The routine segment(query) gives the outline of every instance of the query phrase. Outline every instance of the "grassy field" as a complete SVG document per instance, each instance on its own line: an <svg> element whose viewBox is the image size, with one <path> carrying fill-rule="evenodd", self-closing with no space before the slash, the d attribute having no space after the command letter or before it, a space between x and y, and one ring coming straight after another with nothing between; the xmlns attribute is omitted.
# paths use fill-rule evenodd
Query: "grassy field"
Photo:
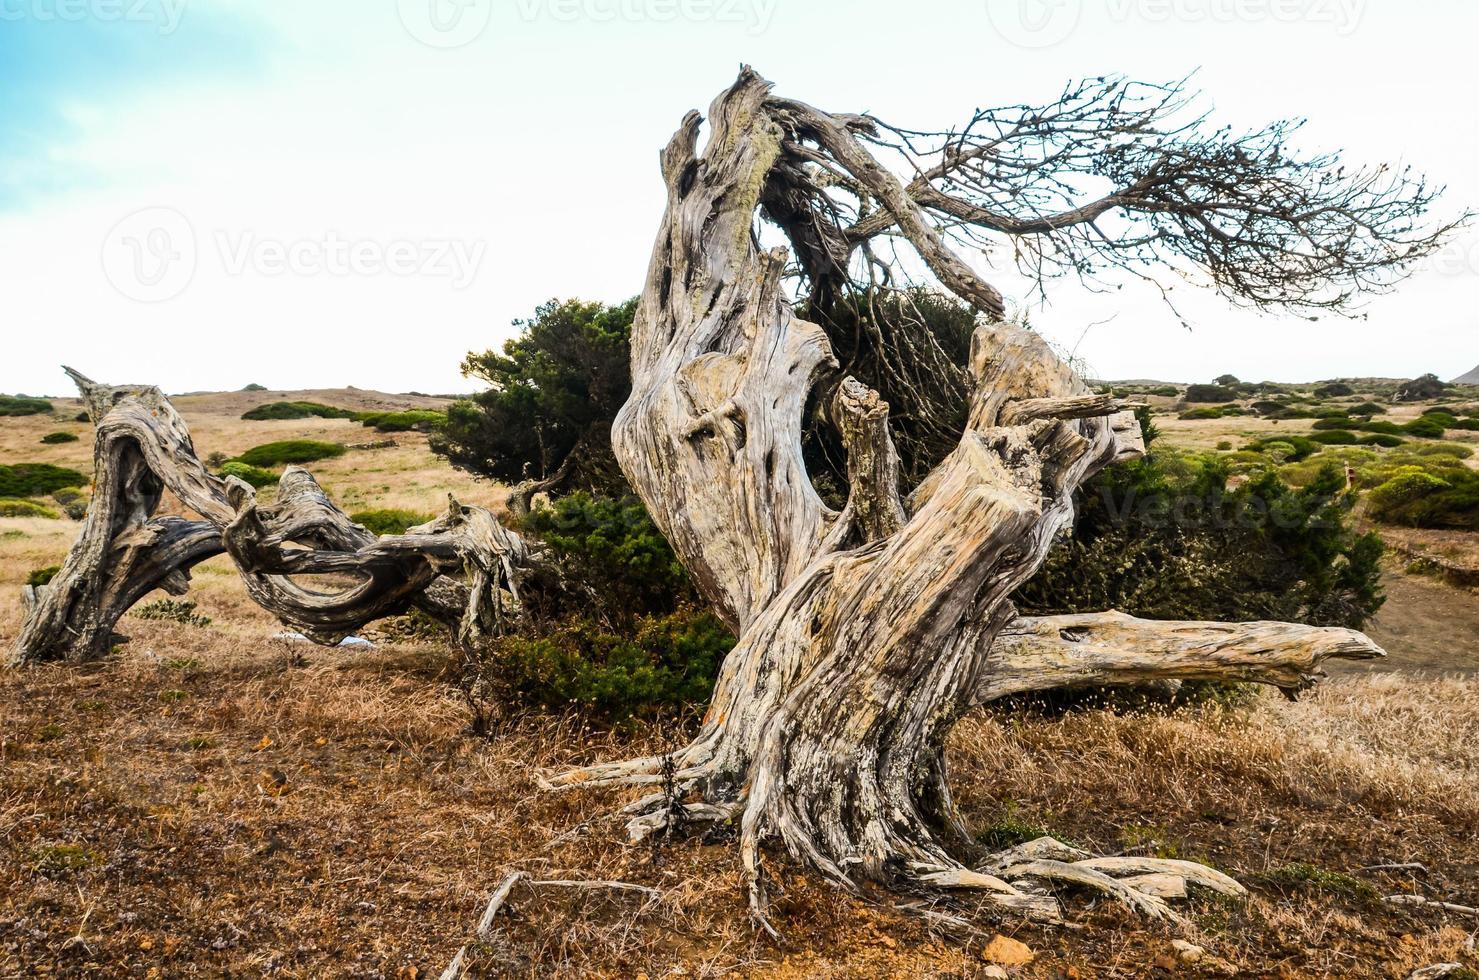
<svg viewBox="0 0 1479 980"><path fill-rule="evenodd" d="M1479 969L1472 917L1384 905L1380 896L1407 893L1479 905L1479 678L1457 674L1479 654L1451 625L1479 622L1473 594L1391 569L1403 597L1391 642L1449 649L1450 657L1393 660L1425 671L1343 675L1299 705L1268 696L1241 708L1129 717L1089 711L1060 721L983 713L962 723L950 747L958 805L984 846L1046 830L1100 853L1148 853L1208 861L1245 881L1254 893L1248 903L1192 902L1193 941L1214 956L1194 966L1178 959L1171 932L1150 926L1113 904L1065 894L1071 927L1030 927L961 901L952 908L979 923L974 934L938 933L888 895L845 895L780 867L776 943L750 928L735 850L724 839L631 847L611 814L625 793L542 794L539 771L671 747L682 733L650 727L607 733L571 718L502 718L491 738L472 737L447 648L380 636L376 649L352 654L276 642L281 627L249 602L228 562L198 568L192 593L205 627L126 617L122 629L133 638L115 661L89 668L45 667L0 676L0 976L143 976L436 977L468 937L491 890L512 870L547 879L613 879L652 886L660 895L520 889L475 960L485 976L636 977L982 977L982 947L998 931L1026 943L1037 955L1015 975L1046 978L1175 976L1406 977L1414 968L1454 960ZM178 398L202 457L295 437L359 444L394 438L396 447L356 451L311 467L347 510L392 507L434 513L450 491L471 503L497 504L501 489L446 468L416 433L381 436L350 421L240 422L241 412L263 402L302 398L353 409L437 406L438 402L346 390ZM0 645L9 648L20 625L19 587L31 570L60 562L77 528L73 522L0 517ZM57 417L0 418L0 462L47 462L89 471L88 431L60 401ZM1247 419L1183 422L1162 425L1176 444L1199 445L1252 436L1263 423ZM74 430L80 442L42 447L41 437Z"/></svg>

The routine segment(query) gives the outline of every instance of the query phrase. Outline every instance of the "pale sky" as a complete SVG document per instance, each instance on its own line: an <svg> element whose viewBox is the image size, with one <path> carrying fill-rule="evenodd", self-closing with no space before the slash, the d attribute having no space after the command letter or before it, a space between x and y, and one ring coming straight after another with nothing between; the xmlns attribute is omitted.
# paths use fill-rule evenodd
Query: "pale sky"
<svg viewBox="0 0 1479 980"><path fill-rule="evenodd" d="M500 0L0 0L0 392L69 394L61 362L103 381L155 383L169 391L346 386L436 393L472 390L457 368L465 352L498 346L539 303L558 296L618 302L639 292L664 200L656 155L688 108L703 108L749 62L786 94L835 111L870 112L896 125L944 129L982 106L1049 100L1069 78L1115 73L1161 82L1195 71L1220 120L1245 128L1285 116L1309 116L1305 149L1344 149L1351 162L1405 161L1449 185L1448 213L1479 205L1479 116L1473 104L1479 4L1464 0ZM1228 371L1250 381L1463 373L1479 362L1479 234L1470 229L1446 254L1355 320L1271 318L1231 309L1213 295L1181 296L1191 332L1141 286L1100 297L1059 282L1031 322L1103 377L1203 381ZM1018 284L966 256L1010 293Z"/></svg>

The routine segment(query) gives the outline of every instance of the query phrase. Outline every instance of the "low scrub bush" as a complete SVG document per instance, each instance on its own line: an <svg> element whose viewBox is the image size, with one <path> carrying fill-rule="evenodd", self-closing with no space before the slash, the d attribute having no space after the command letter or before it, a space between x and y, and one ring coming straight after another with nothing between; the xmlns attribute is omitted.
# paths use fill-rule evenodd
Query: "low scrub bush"
<svg viewBox="0 0 1479 980"><path fill-rule="evenodd" d="M1055 548L1042 572L1017 595L1018 605L1028 614L1076 613L1116 609L1145 618L1238 621L1266 619L1358 628L1382 605L1378 564L1384 548L1374 535L1357 535L1349 519L1355 496L1345 492L1345 477L1335 465L1322 465L1305 488L1292 487L1272 471L1255 472L1240 486L1228 487L1228 469L1222 456L1155 451L1144 460L1109 469L1085 488L1073 536Z"/></svg>
<svg viewBox="0 0 1479 980"><path fill-rule="evenodd" d="M1318 431L1325 430L1341 430L1346 429L1355 424L1348 416L1342 415L1336 416L1324 417L1316 421L1313 425L1313 429Z"/></svg>
<svg viewBox="0 0 1479 980"><path fill-rule="evenodd" d="M1372 416L1386 414L1387 408L1379 403L1368 401L1353 406L1348 410L1350 415L1361 416Z"/></svg>
<svg viewBox="0 0 1479 980"><path fill-rule="evenodd" d="M75 434L67 432L54 432L43 437L40 441L44 445L58 445L78 442L80 437Z"/></svg>
<svg viewBox="0 0 1479 980"><path fill-rule="evenodd" d="M1290 435L1256 441L1245 447L1246 451L1261 453L1278 462L1298 462L1318 453L1322 448L1321 444L1308 437Z"/></svg>
<svg viewBox="0 0 1479 980"><path fill-rule="evenodd" d="M240 455L236 461L250 466L267 468L291 465L299 465L342 456L347 452L347 448L339 444L310 440L289 440L256 447Z"/></svg>
<svg viewBox="0 0 1479 980"><path fill-rule="evenodd" d="M641 618L630 632L619 636L587 621L574 621L543 635L504 637L477 659L465 681L482 686L487 693L530 708L557 711L577 706L585 716L611 725L633 718L691 716L709 700L721 662L736 642L721 622L710 613L685 609L666 616Z"/></svg>
<svg viewBox="0 0 1479 980"><path fill-rule="evenodd" d="M426 410L371 413L360 413L356 417L364 425L380 432L389 433L417 431L431 431L446 425L448 416L445 412Z"/></svg>
<svg viewBox="0 0 1479 980"><path fill-rule="evenodd" d="M60 566L51 566L44 568L36 569L30 572L26 581L26 585L38 588L49 584L61 570Z"/></svg>
<svg viewBox="0 0 1479 980"><path fill-rule="evenodd" d="M1185 400L1189 403L1225 403L1235 400L1238 396L1237 391L1227 386L1198 384L1188 386L1185 395Z"/></svg>
<svg viewBox="0 0 1479 980"><path fill-rule="evenodd" d="M1336 382L1316 388L1313 393L1318 398L1334 398L1351 396L1356 394L1355 389L1348 384L1341 382Z"/></svg>
<svg viewBox="0 0 1479 980"><path fill-rule="evenodd" d="M1324 445L1357 445L1360 441L1358 436L1353 432L1342 430L1316 432L1310 437L1311 441Z"/></svg>
<svg viewBox="0 0 1479 980"><path fill-rule="evenodd" d="M1358 440L1358 445L1386 448L1394 448L1406 445L1405 440L1393 435L1385 434L1375 434L1362 437Z"/></svg>
<svg viewBox="0 0 1479 980"><path fill-rule="evenodd" d="M22 498L48 496L61 489L86 487L89 482L88 478L78 471L45 464L0 464L0 498Z"/></svg>
<svg viewBox="0 0 1479 980"><path fill-rule="evenodd" d="M56 511L34 501L22 499L0 498L0 517L15 518L39 518L55 520L60 518L60 514Z"/></svg>
<svg viewBox="0 0 1479 980"><path fill-rule="evenodd" d="M1181 420L1217 420L1225 417L1225 407L1203 407L1184 412L1179 416Z"/></svg>
<svg viewBox="0 0 1479 980"><path fill-rule="evenodd" d="M47 400L22 396L0 395L0 417L14 417L39 415L53 412L53 405Z"/></svg>
<svg viewBox="0 0 1479 980"><path fill-rule="evenodd" d="M211 619L197 613L197 603L189 600L162 600L139 607L132 614L146 620L171 622L192 627L203 628L211 625Z"/></svg>
<svg viewBox="0 0 1479 980"><path fill-rule="evenodd" d="M434 520L433 516L402 509L381 509L359 512L351 515L351 520L379 536L405 535L411 527L421 526Z"/></svg>
<svg viewBox="0 0 1479 980"><path fill-rule="evenodd" d="M335 419L354 419L358 413L313 402L296 401L270 403L255 408L242 415L242 419L248 421L293 420L312 418Z"/></svg>
<svg viewBox="0 0 1479 980"><path fill-rule="evenodd" d="M254 466L239 462L229 462L221 466L219 475L223 477L235 477L242 480L257 489L275 485L279 482L280 476L275 471Z"/></svg>
<svg viewBox="0 0 1479 980"><path fill-rule="evenodd" d="M1436 439L1442 439L1446 431L1445 425L1432 417L1425 416L1403 426L1401 430L1408 434L1419 438Z"/></svg>
<svg viewBox="0 0 1479 980"><path fill-rule="evenodd" d="M1385 420L1377 420L1364 423L1359 426L1359 431L1389 435L1400 435L1406 431L1401 425Z"/></svg>
<svg viewBox="0 0 1479 980"><path fill-rule="evenodd" d="M1467 530L1479 530L1479 473L1465 468L1455 468L1441 477L1430 472L1406 472L1373 489L1369 496L1368 512L1372 519L1389 524L1420 528Z"/></svg>

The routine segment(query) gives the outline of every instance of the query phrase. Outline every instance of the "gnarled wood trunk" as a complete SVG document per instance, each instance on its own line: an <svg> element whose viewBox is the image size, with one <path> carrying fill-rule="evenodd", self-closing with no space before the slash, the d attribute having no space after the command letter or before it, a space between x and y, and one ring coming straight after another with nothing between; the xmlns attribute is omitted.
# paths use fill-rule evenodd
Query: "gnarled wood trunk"
<svg viewBox="0 0 1479 980"><path fill-rule="evenodd" d="M661 157L669 199L633 331L633 395L617 419L613 440L622 468L704 593L741 638L725 664L702 733L672 759L688 820L738 820L757 913L764 907L759 847L769 839L845 886L863 880L980 886L949 854L959 832L946 781L943 742L965 710L1008 693L1088 682L1163 677L1240 677L1300 688L1327 657L1380 655L1359 633L1278 625L1148 624L1117 616L1019 620L1008 597L1038 569L1057 533L1073 520L1073 491L1105 466L1142 453L1138 424L1126 405L1090 391L1036 334L999 321L1001 298L945 247L903 188L856 140L869 123L772 97L769 84L748 69L712 106L707 149L698 153L699 115L689 114ZM849 455L850 496L840 513L826 508L808 478L802 455L803 416L814 385L836 365L824 330L802 319L781 292L786 252L761 250L751 232L758 207L786 196L784 187L824 152L831 167L871 195L944 283L982 311L968 366L974 383L968 424L957 449L903 501L885 403L854 378L842 382L830 408ZM660 783L666 759L646 759L564 773L551 786ZM634 838L667 825L673 802L657 792L631 806ZM1043 913L1042 901L992 877L989 887L1011 907ZM1103 873L1058 861L1072 881Z"/></svg>

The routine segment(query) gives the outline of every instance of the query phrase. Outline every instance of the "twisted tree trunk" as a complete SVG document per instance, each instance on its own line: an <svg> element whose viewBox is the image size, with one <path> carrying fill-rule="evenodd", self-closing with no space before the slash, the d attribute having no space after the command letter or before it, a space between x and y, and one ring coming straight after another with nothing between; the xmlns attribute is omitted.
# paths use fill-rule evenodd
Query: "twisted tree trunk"
<svg viewBox="0 0 1479 980"><path fill-rule="evenodd" d="M1038 569L1057 533L1073 520L1073 491L1105 466L1142 453L1138 424L1126 405L1090 391L1036 334L998 321L1002 300L944 245L900 183L875 162L855 137L871 124L772 96L769 84L747 69L711 108L707 150L698 153L699 115L691 112L661 157L669 200L633 329L633 394L614 425L614 447L626 474L704 593L741 638L725 663L702 733L672 759L687 821L738 820L755 911L765 920L760 846L770 840L842 885L868 880L988 888L1011 908L1049 914L1040 897L962 867L949 853L963 836L950 802L943 752L944 740L965 710L1009 693L1082 683L1181 677L1251 678L1298 690L1328 657L1376 657L1381 651L1359 633L1279 625L1147 624L1112 615L1019 621L1008 597ZM986 314L972 341L970 418L957 449L903 500L885 403L854 378L840 385L830 409L848 452L850 494L840 513L826 507L810 483L802 457L803 416L814 384L836 365L824 330L800 318L781 292L786 252L761 250L751 232L757 208L788 200L795 220L798 175L817 159L878 203L944 283ZM667 759L646 759L564 773L550 785L659 784ZM670 823L673 801L656 792L632 806L631 834L638 839ZM1040 859L1020 875L1109 882L1102 870ZM804 241L837 266L846 261L814 234ZM1106 888L1140 903L1146 896L1112 881Z"/></svg>
<svg viewBox="0 0 1479 980"><path fill-rule="evenodd" d="M334 645L369 622L417 607L451 627L465 644L501 629L509 599L515 600L520 571L532 558L523 540L502 527L490 512L451 501L445 516L404 536L379 539L347 518L305 469L290 468L281 479L275 504L259 507L254 489L238 479L211 476L197 457L185 422L157 387L100 385L68 369L83 395L96 426L94 494L79 538L51 583L25 591L27 617L11 658L12 665L59 660L87 661L103 658L121 638L113 628L128 609L157 588L178 596L187 593L191 568L222 553L230 554L251 597L290 626L323 645ZM200 519L156 515L166 489ZM340 575L338 589L294 581L298 575Z"/></svg>

